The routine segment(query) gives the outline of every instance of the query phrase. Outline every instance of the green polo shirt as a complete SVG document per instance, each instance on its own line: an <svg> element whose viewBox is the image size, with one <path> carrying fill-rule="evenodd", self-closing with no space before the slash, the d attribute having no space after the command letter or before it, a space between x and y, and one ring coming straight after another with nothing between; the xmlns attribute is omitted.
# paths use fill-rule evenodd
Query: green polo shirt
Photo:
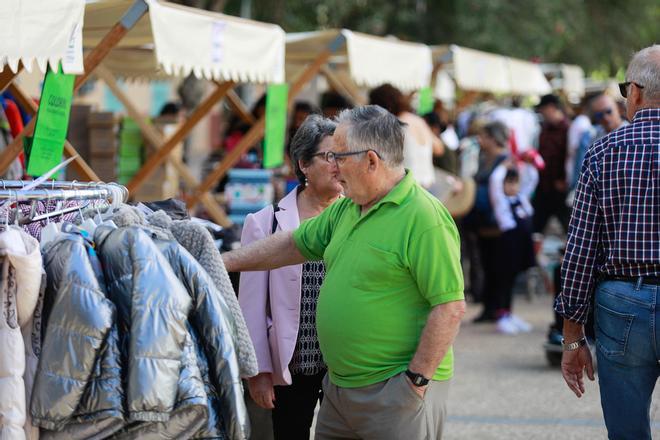
<svg viewBox="0 0 660 440"><path fill-rule="evenodd" d="M293 236L297 247L304 256L311 260L325 260L326 274L317 305L317 327L320 346L333 383L346 388L361 387L383 381L405 370L414 355L431 308L439 304L463 299L463 279L460 261L460 240L454 221L444 206L415 182L408 171L405 177L380 201L364 215L360 215L360 207L347 198L340 199L318 216L301 224ZM436 380L447 380L453 375L453 354L451 347L432 378Z"/></svg>

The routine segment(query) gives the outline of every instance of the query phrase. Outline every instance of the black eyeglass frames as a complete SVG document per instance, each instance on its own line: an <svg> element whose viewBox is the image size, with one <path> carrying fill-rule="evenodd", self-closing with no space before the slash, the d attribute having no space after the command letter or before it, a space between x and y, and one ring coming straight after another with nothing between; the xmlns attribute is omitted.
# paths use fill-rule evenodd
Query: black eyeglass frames
<svg viewBox="0 0 660 440"><path fill-rule="evenodd" d="M622 97L627 98L628 91L627 90L629 85L634 85L640 89L644 89L644 86L632 81L627 81L618 84L620 93Z"/></svg>
<svg viewBox="0 0 660 440"><path fill-rule="evenodd" d="M326 162L333 164L340 162L341 163L344 158L355 155L366 153L372 151L378 156L378 158L382 160L382 158L378 152L372 149L366 149L364 150L350 152L338 153L330 151L322 152L314 154L312 156L318 156L323 157Z"/></svg>

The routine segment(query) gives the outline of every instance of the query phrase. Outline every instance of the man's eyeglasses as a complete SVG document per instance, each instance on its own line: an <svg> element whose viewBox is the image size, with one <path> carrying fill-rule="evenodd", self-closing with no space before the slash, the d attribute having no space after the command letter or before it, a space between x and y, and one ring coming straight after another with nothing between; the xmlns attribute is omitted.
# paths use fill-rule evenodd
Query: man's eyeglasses
<svg viewBox="0 0 660 440"><path fill-rule="evenodd" d="M640 89L644 89L644 86L632 81L626 81L628 82L623 82L618 84L620 93L622 97L627 98L627 93L628 95L627 89L630 84L634 85Z"/></svg>
<svg viewBox="0 0 660 440"><path fill-rule="evenodd" d="M372 149L362 150L353 152L337 153L332 151L320 152L312 155L323 157L326 162L333 164L340 164L344 162L347 157L360 154L366 153L372 151L377 155L379 159L383 159L382 158L379 153Z"/></svg>

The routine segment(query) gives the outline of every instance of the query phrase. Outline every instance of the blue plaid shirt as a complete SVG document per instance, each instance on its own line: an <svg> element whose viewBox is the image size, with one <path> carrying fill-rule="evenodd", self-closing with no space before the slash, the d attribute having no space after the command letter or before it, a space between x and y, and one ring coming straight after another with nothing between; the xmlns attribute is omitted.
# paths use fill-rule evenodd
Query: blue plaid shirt
<svg viewBox="0 0 660 440"><path fill-rule="evenodd" d="M638 110L632 123L613 132L594 143L589 149L583 162L577 187L569 229L567 245L562 267L562 290L555 303L555 310L564 317L580 323L585 323L591 295L599 277L608 276L636 277L641 276L660 276L660 108Z"/></svg>

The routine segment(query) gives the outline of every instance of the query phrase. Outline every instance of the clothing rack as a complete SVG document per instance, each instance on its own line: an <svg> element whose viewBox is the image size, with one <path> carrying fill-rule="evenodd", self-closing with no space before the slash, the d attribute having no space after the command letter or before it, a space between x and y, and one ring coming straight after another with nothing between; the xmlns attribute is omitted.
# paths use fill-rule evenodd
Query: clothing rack
<svg viewBox="0 0 660 440"><path fill-rule="evenodd" d="M127 201L129 193L126 187L116 183L63 181L45 181L34 186L34 181L10 180L0 180L0 208L5 210L6 220L9 224L9 213L13 211L13 222L22 225L54 216L78 211L82 214L82 210L89 207L92 202L96 200L107 201L110 206L117 206L121 203ZM56 212L44 213L37 215L37 205L38 201L49 202L57 202ZM60 209L61 203L74 200L87 201L87 203ZM29 216L21 212L18 205L29 201L32 205Z"/></svg>

